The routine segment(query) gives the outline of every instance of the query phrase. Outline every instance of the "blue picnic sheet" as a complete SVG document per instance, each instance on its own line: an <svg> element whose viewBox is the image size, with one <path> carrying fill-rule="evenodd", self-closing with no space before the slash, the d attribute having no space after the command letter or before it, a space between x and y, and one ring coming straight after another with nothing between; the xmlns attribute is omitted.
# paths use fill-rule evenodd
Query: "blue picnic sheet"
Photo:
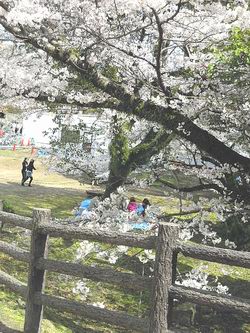
<svg viewBox="0 0 250 333"><path fill-rule="evenodd" d="M150 229L150 223L149 223L145 221L141 223L135 223L131 224L132 228L132 229L137 230L146 230Z"/></svg>
<svg viewBox="0 0 250 333"><path fill-rule="evenodd" d="M88 210L91 202L91 199L84 199L81 203L78 211L76 212L75 216L81 216L81 215L84 210Z"/></svg>

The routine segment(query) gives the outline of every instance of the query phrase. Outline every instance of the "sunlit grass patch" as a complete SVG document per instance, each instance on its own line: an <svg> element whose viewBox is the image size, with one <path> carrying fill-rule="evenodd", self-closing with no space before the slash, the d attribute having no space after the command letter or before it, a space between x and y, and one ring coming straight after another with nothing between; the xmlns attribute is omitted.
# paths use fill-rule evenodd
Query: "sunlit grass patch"
<svg viewBox="0 0 250 333"><path fill-rule="evenodd" d="M7 291L3 288L0 287L0 301L1 299L0 308L0 320L7 326L17 330L23 331L25 311L25 304L23 300L15 294ZM58 325L49 321L45 319L43 321L41 333L69 333L72 331L61 325Z"/></svg>

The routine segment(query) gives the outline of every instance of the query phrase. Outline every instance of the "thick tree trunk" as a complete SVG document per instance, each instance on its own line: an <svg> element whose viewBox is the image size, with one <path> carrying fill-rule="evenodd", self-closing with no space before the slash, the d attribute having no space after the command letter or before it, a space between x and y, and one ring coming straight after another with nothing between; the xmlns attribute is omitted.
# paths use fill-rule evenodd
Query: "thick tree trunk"
<svg viewBox="0 0 250 333"><path fill-rule="evenodd" d="M111 193L115 192L117 189L119 187L123 185L124 185L125 181L126 181L130 171L129 166L128 168L124 167L120 167L122 168L118 168L117 172L115 174L111 169L110 172L107 185L105 190L104 197L105 198L109 197Z"/></svg>
<svg viewBox="0 0 250 333"><path fill-rule="evenodd" d="M114 128L115 133L112 141L110 147L110 154L111 158L109 171L110 170L108 182L104 195L104 198L109 197L112 192L116 191L118 187L123 185L126 181L129 174L137 168L148 163L153 155L158 153L170 143L174 136L173 134L169 134L162 131L156 133L151 128L148 132L142 141L133 148L129 148L127 137L127 133L123 131L122 126L116 123Z"/></svg>
<svg viewBox="0 0 250 333"><path fill-rule="evenodd" d="M116 116L113 119L113 137L109 147L110 156L109 173L108 183L104 194L104 198L110 197L110 194L116 191L118 187L122 186L126 180L130 171L130 166L129 168L128 160L130 153L128 139L126 134L126 130L123 129L124 125L120 123Z"/></svg>

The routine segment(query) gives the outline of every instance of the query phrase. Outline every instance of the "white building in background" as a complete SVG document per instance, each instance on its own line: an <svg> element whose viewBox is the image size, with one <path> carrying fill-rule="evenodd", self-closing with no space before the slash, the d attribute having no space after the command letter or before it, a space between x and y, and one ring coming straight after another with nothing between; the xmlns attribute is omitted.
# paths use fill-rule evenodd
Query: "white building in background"
<svg viewBox="0 0 250 333"><path fill-rule="evenodd" d="M50 143L50 139L52 131L58 127L54 120L54 113L43 112L45 113L33 113L23 118L22 127L22 136L24 145L27 145L30 140L37 147L49 147ZM65 117L63 124L70 130L70 126L73 126L78 124L80 120L84 122L86 126L86 131L91 131L91 127L97 118L94 114L86 114L79 116L79 114L72 114ZM63 127L56 135L62 136Z"/></svg>
<svg viewBox="0 0 250 333"><path fill-rule="evenodd" d="M24 146L31 146L39 149L38 153L42 155L52 151L59 159L70 155L73 162L81 163L81 167L85 162L87 170L94 170L96 174L103 180L106 176L106 172L108 168L110 158L109 153L109 146L111 139L111 124L112 116L104 112L99 114L91 113L74 113L67 110L62 110L58 116L60 119L55 120L55 113L46 111L39 110L36 112L22 113L10 113L6 112L5 116L2 120L3 125L0 128L4 133L0 138L0 149L18 149ZM55 150L51 149L51 139L60 143Z"/></svg>
<svg viewBox="0 0 250 333"><path fill-rule="evenodd" d="M35 146L40 147L48 147L49 145L50 140L49 136L44 133L47 132L55 128L56 124L54 123L53 118L50 113L43 113L42 115L38 116L38 115L34 113L35 114L31 114L23 119L22 134L23 141L24 145L27 145L29 141L34 142Z"/></svg>
<svg viewBox="0 0 250 333"><path fill-rule="evenodd" d="M41 111L25 113L15 112L9 112L0 107L0 128L4 133L0 139L0 145L12 145L15 143L17 146L22 145L32 145L38 147L49 147L53 132L55 133L54 138L65 143L80 143L83 138L87 150L88 143L95 147L95 140L98 140L98 146L104 142L106 147L110 139L107 130L110 125L110 116L102 116L92 113L70 113L65 110L61 110L60 122L55 120L55 115L53 112ZM76 126L81 123L80 129L76 130Z"/></svg>

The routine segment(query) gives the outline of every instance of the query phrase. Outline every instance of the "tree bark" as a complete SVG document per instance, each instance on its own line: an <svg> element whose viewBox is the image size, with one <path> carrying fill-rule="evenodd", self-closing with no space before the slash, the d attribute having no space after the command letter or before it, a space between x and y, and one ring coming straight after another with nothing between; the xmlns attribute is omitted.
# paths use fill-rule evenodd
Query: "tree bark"
<svg viewBox="0 0 250 333"><path fill-rule="evenodd" d="M113 149L116 149L116 154L110 152L111 157L109 178L104 195L104 198L109 197L111 193L115 192L117 188L123 185L126 181L130 173L140 166L145 165L149 162L152 156L158 153L170 143L174 136L174 135L166 133L165 131L161 131L157 133L151 129L150 129L144 139L132 149L129 149L127 141L125 140L120 141L120 147L116 148L115 144L116 140L117 140L115 135L112 143ZM123 159L122 152L127 149L129 153L125 163L122 163ZM122 130L120 127L120 131Z"/></svg>
<svg viewBox="0 0 250 333"><path fill-rule="evenodd" d="M111 166L108 181L103 197L106 198L108 197L114 192L121 186L123 186L127 179L130 172L129 166L128 165L128 169L121 167L114 173L114 169L113 171ZM118 161L115 162L118 163Z"/></svg>

